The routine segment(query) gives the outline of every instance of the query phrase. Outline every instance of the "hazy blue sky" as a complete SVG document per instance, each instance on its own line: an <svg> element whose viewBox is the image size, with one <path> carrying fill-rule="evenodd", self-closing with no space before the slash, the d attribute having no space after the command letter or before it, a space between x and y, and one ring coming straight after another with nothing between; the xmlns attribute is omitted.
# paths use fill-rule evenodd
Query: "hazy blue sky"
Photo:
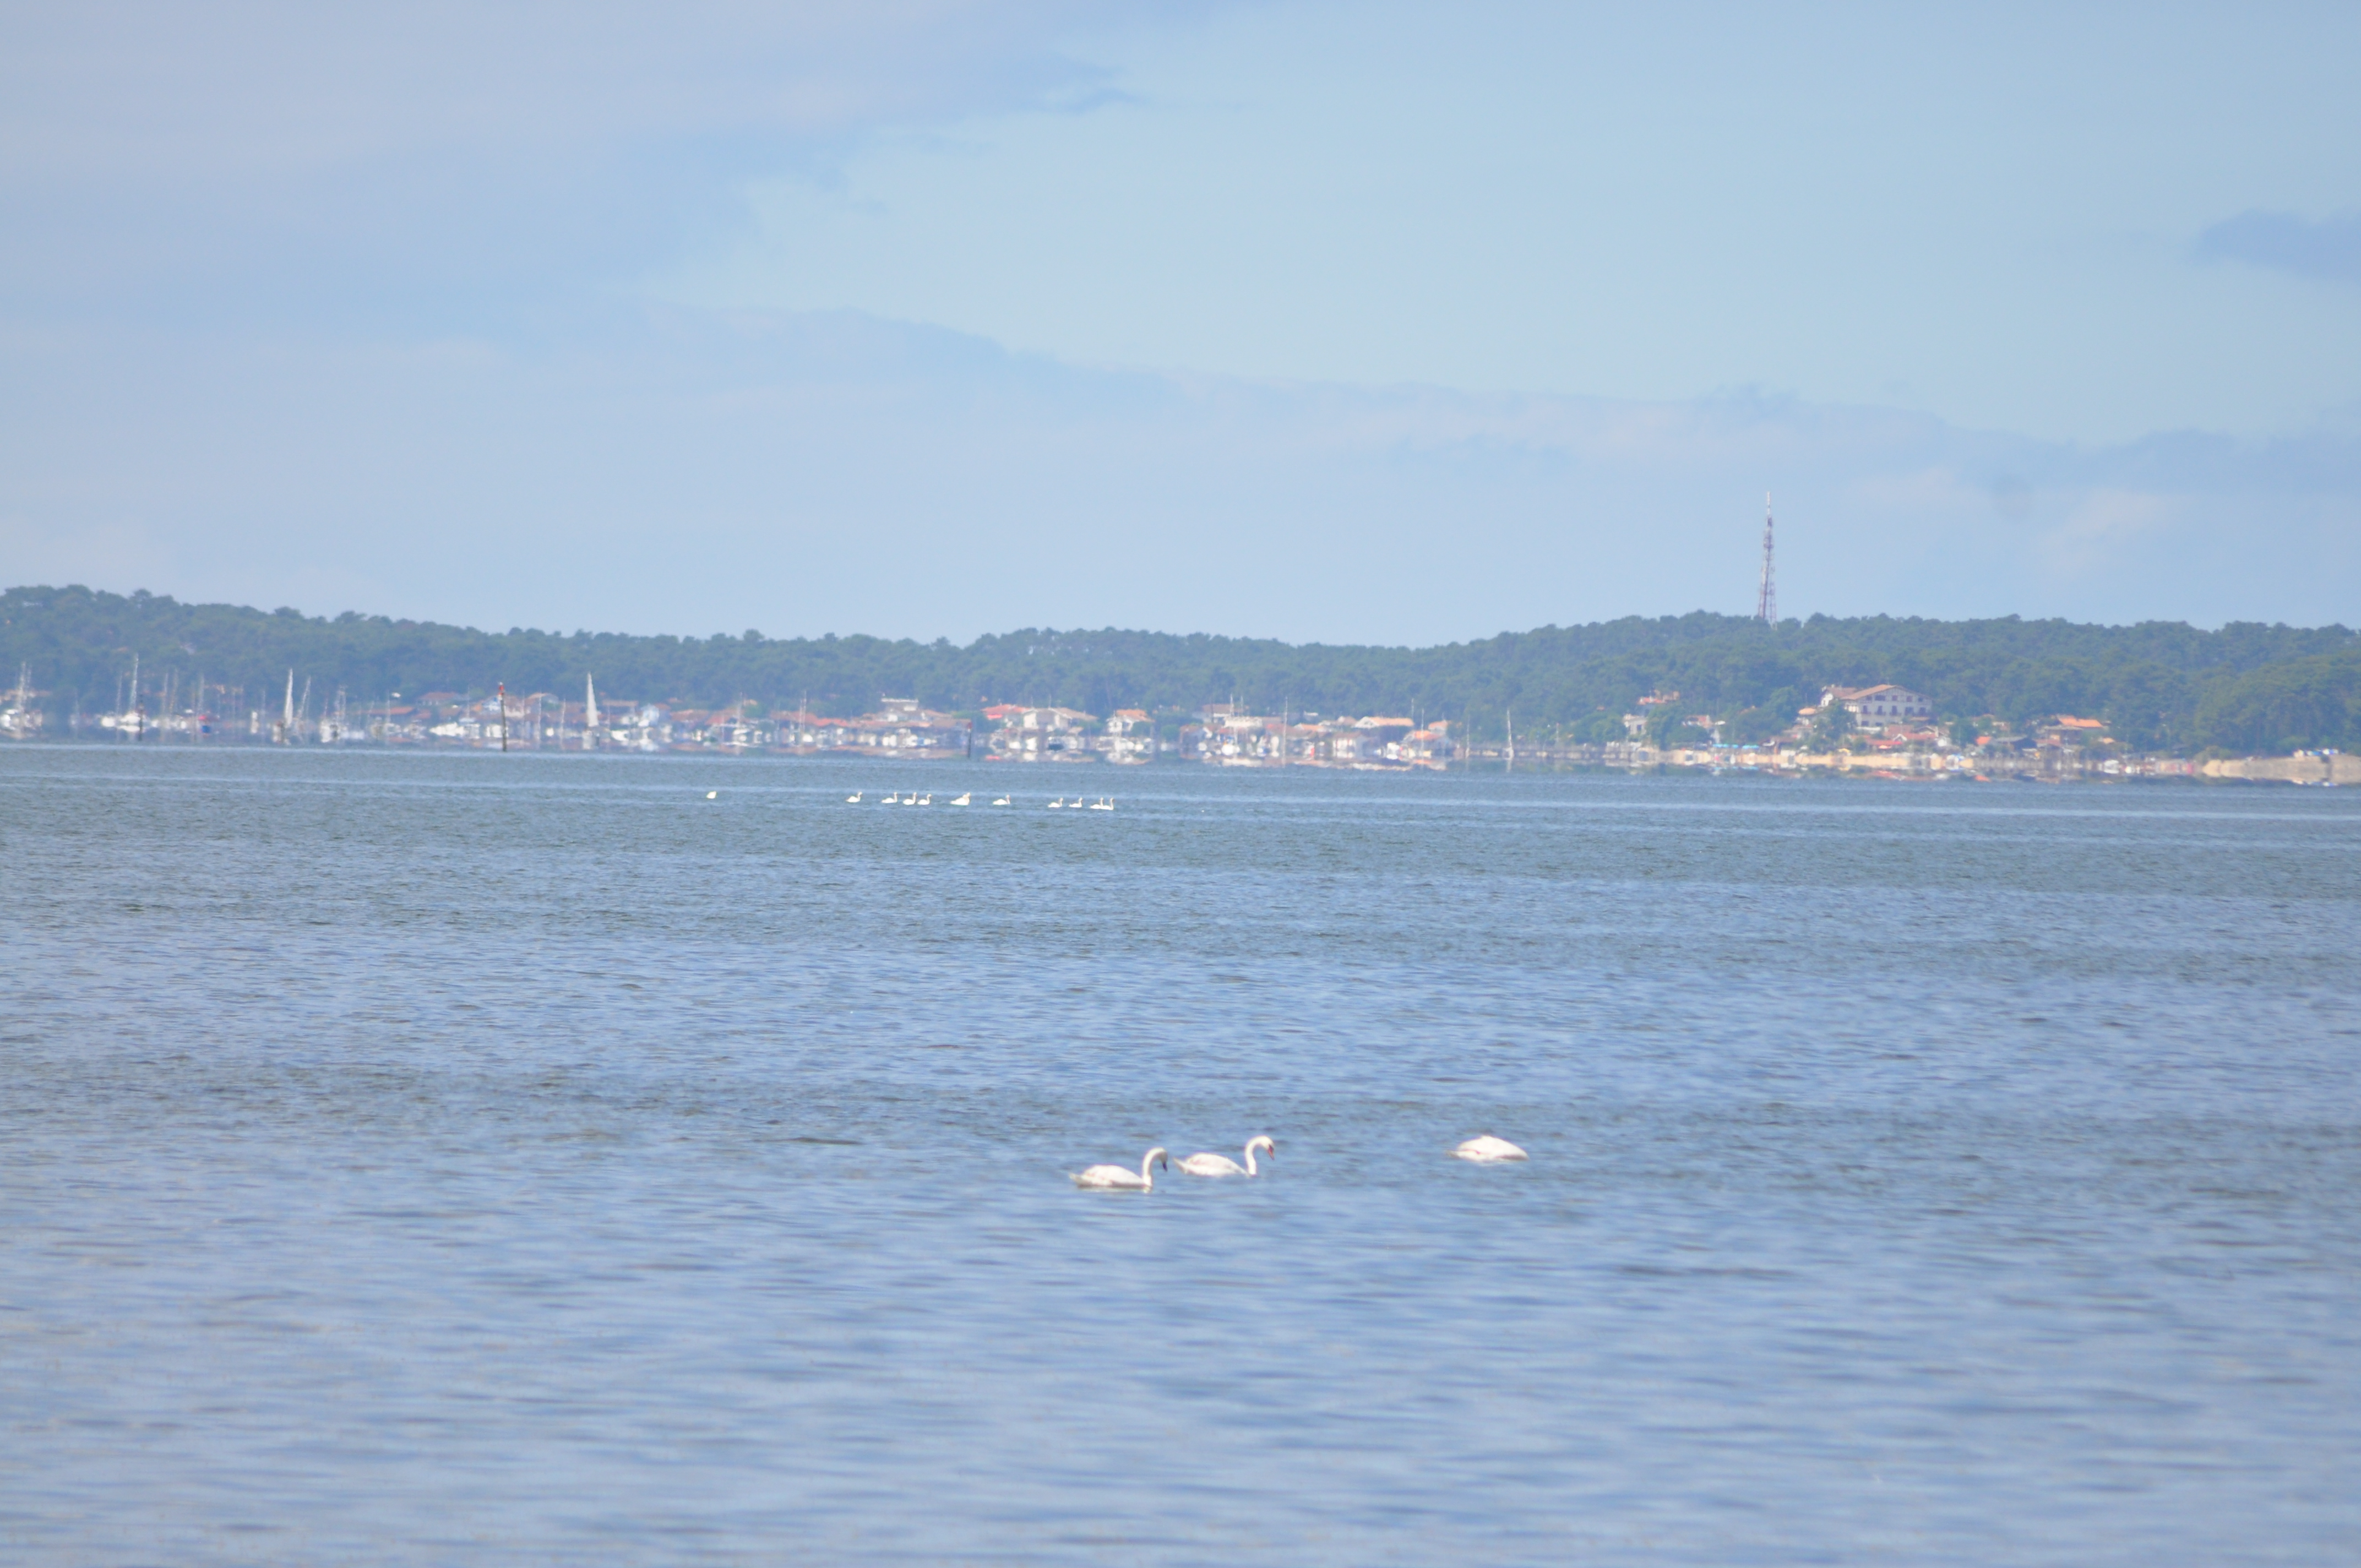
<svg viewBox="0 0 2361 1568"><path fill-rule="evenodd" d="M965 636L1024 624L1119 625L1418 642L1623 613L1751 609L1763 491L1777 494L1785 610L2355 621L2361 563L2361 16L2359 8L945 4L896 5L414 5L372 16L316 5L0 5L0 576L492 624Z"/></svg>

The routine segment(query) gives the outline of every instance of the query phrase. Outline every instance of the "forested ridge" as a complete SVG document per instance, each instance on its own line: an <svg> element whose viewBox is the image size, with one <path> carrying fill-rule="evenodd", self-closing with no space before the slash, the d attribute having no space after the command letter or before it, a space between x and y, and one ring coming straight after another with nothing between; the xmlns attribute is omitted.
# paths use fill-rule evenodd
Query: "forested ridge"
<svg viewBox="0 0 2361 1568"><path fill-rule="evenodd" d="M2099 718L2139 749L2263 751L2361 744L2361 633L2237 622L2212 631L2168 621L2114 627L2010 618L1966 621L1817 617L1777 625L1704 612L1532 630L1428 648L1330 645L1126 630L1022 630L983 637L965 646L862 636L776 639L753 631L694 638L512 630L504 633L351 613L326 618L73 588L13 587L0 597L0 680L28 663L40 706L58 717L114 703L137 652L145 674L223 684L272 707L291 668L319 695L343 688L357 704L434 690L578 693L592 674L603 697L715 706L740 699L844 715L873 710L882 696L916 696L933 707L971 713L989 702L1057 704L1103 716L1121 707L1171 714L1233 698L1254 709L1453 718L1479 738L1497 736L1512 709L1520 735L1620 736L1616 718L1649 693L1679 691L1684 710L1731 717L1741 740L1784 725L1828 684L1897 683L1927 694L1944 718L1994 717L2022 726L2061 712Z"/></svg>

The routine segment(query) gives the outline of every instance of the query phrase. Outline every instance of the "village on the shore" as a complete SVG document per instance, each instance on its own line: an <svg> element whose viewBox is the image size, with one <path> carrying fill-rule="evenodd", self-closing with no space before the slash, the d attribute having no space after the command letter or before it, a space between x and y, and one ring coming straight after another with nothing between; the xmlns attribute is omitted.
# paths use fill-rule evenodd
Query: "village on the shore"
<svg viewBox="0 0 2361 1568"><path fill-rule="evenodd" d="M577 702L547 692L476 696L443 691L357 703L340 692L315 707L308 688L299 702L291 674L279 711L232 705L233 691L199 681L184 693L170 681L144 696L135 669L128 700L115 712L71 715L64 728L72 738L157 742L457 748L529 751L710 752L1128 765L1170 762L1246 768L1318 768L1403 772L1490 768L1740 771L1776 774L1831 773L1909 780L1996 779L2242 778L2321 784L2361 784L2361 756L2320 750L2274 757L2186 757L2138 751L2118 740L2103 719L2059 713L2023 726L1991 719L1938 723L1927 697L1898 685L1829 686L1779 735L1744 741L1728 738L1729 719L1686 710L1677 692L1652 694L1620 718L1620 738L1572 740L1553 730L1518 736L1510 712L1498 737L1470 742L1463 718L1255 713L1234 702L1159 714L1126 707L1103 717L1063 707L998 704L963 714L928 708L915 698L883 697L874 712L844 718L745 701L708 709L683 703L600 700L592 680ZM0 710L0 740L39 738L47 719L23 671Z"/></svg>

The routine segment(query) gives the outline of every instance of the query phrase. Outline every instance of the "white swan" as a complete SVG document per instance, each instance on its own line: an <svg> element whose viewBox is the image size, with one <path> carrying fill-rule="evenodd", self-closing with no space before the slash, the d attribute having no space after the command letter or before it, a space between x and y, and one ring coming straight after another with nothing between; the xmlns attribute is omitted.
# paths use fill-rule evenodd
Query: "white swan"
<svg viewBox="0 0 2361 1568"><path fill-rule="evenodd" d="M898 792L894 792L882 798L880 804L888 805L898 804Z"/></svg>
<svg viewBox="0 0 2361 1568"><path fill-rule="evenodd" d="M971 804L971 792L962 794L950 802L951 806L965 806Z"/></svg>
<svg viewBox="0 0 2361 1568"><path fill-rule="evenodd" d="M992 804L996 806L1004 806L1011 805L1011 797L1005 795L993 800Z"/></svg>
<svg viewBox="0 0 2361 1568"><path fill-rule="evenodd" d="M1463 1142L1451 1152L1455 1157L1482 1163L1528 1159L1527 1153L1519 1146L1495 1136L1485 1135Z"/></svg>
<svg viewBox="0 0 2361 1568"><path fill-rule="evenodd" d="M917 805L924 806L930 806L932 802L930 790L925 796L915 801Z"/></svg>
<svg viewBox="0 0 2361 1568"><path fill-rule="evenodd" d="M1048 805L1047 809L1059 809L1063 807L1064 804L1061 797L1058 797L1051 800Z"/></svg>
<svg viewBox="0 0 2361 1568"><path fill-rule="evenodd" d="M1092 804L1089 808L1093 810L1111 811L1115 808L1111 797L1103 797L1100 801Z"/></svg>
<svg viewBox="0 0 2361 1568"><path fill-rule="evenodd" d="M708 791L706 797L707 799L711 800L718 799L718 791Z"/></svg>
<svg viewBox="0 0 2361 1568"><path fill-rule="evenodd" d="M845 798L848 804L858 804L862 802L864 791L857 791Z"/></svg>
<svg viewBox="0 0 2361 1568"><path fill-rule="evenodd" d="M1152 1147L1144 1156L1139 1171L1136 1174L1125 1167L1103 1164L1093 1166L1080 1172L1070 1173L1071 1179L1077 1186L1087 1189L1150 1191L1154 1183L1150 1167L1161 1159L1170 1168L1167 1151L1161 1147Z"/></svg>
<svg viewBox="0 0 2361 1568"><path fill-rule="evenodd" d="M1192 1155L1180 1162L1179 1168L1183 1173L1201 1177L1257 1176L1256 1150L1259 1148L1275 1157L1276 1143L1266 1135L1248 1141L1244 1151L1246 1163L1243 1167L1224 1156L1209 1153Z"/></svg>

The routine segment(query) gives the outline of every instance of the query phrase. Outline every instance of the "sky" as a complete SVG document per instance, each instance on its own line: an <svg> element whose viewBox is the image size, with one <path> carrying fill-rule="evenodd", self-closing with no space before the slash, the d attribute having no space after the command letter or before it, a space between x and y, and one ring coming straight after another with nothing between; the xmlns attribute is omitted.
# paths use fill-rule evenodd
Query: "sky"
<svg viewBox="0 0 2361 1568"><path fill-rule="evenodd" d="M2350 6L1349 5L1317 3L422 4L383 12L229 0L208 5L0 4L0 580L558 630L969 637L1027 626L1127 626L1338 641L1425 643L1632 614L1753 610L1766 491L1777 517L1782 612L2356 623L2361 594L2361 11Z"/></svg>

